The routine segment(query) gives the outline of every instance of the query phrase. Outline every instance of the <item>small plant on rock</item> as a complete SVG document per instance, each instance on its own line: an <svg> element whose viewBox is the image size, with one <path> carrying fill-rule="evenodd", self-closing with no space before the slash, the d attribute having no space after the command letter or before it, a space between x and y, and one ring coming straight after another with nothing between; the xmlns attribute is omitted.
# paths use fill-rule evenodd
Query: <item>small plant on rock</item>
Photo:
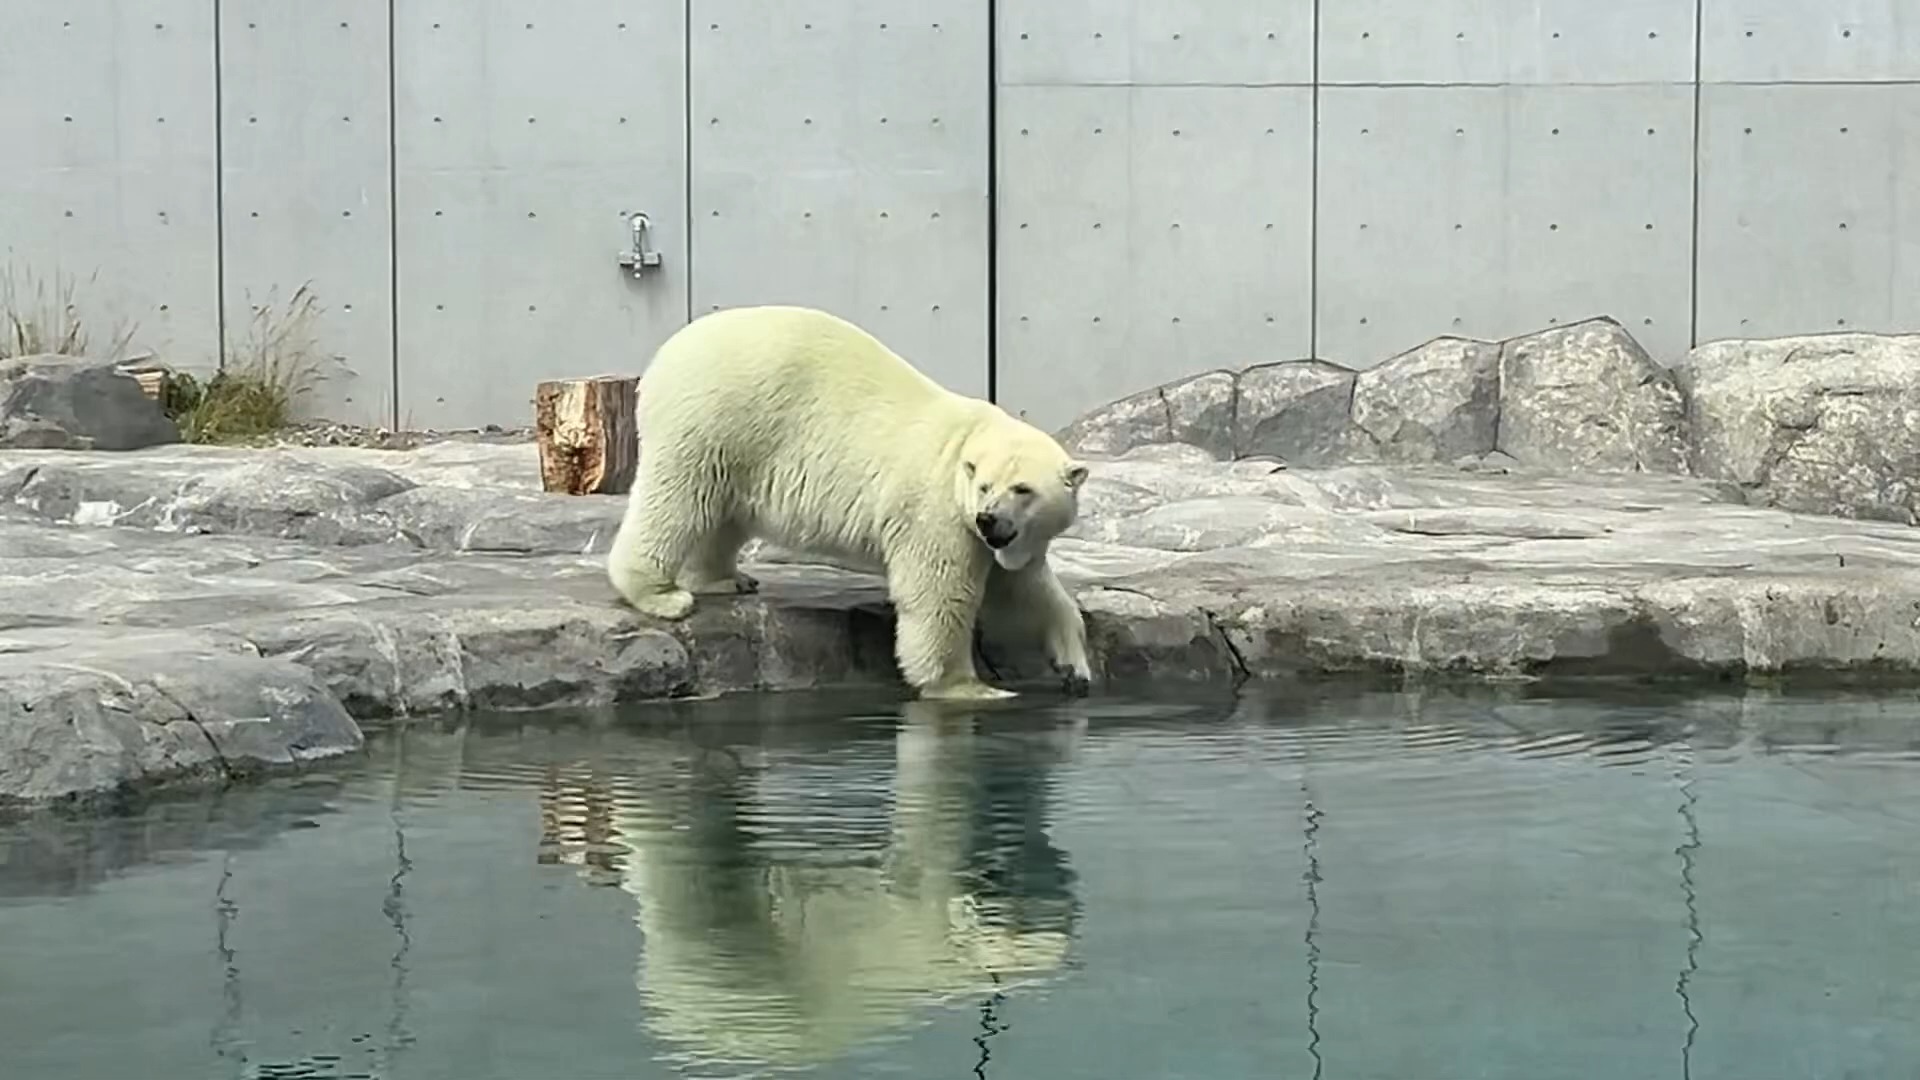
<svg viewBox="0 0 1920 1080"><path fill-rule="evenodd" d="M321 377L321 361L313 333L313 322L323 310L308 284L300 286L280 308L270 303L253 305L253 315L240 337L228 343L222 368L203 383L181 372L171 377L162 403L180 426L184 440L197 443L233 442L260 438L286 426L293 419L296 405Z"/></svg>

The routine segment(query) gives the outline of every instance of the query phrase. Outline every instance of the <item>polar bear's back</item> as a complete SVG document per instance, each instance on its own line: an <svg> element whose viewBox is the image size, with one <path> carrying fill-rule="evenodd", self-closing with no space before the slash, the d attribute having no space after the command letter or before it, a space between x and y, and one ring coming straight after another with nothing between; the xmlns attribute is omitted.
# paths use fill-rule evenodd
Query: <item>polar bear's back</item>
<svg viewBox="0 0 1920 1080"><path fill-rule="evenodd" d="M946 491L957 464L958 440L994 407L949 391L915 369L872 335L844 319L805 307L763 306L727 309L697 318L665 341L642 376L638 405L643 470L649 454L671 454L713 488L706 495L737 505L762 533L789 545L832 550L863 558L875 554L877 539L889 524L919 514L932 490Z"/></svg>
<svg viewBox="0 0 1920 1080"><path fill-rule="evenodd" d="M640 423L671 423L690 406L707 415L693 420L759 421L795 433L826 423L886 424L934 408L950 407L954 395L922 374L864 329L826 312L795 306L762 306L727 309L705 315L678 331L661 346L643 375L640 402ZM806 421L797 429L789 419Z"/></svg>

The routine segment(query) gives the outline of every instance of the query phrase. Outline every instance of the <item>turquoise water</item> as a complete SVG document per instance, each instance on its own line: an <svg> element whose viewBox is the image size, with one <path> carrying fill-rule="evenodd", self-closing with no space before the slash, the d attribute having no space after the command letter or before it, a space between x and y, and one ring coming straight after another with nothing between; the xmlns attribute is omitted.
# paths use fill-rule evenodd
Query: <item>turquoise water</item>
<svg viewBox="0 0 1920 1080"><path fill-rule="evenodd" d="M853 696L801 695L540 719L493 717L377 735L363 765L85 823L44 819L0 826L0 1072L8 1080L268 1077L493 1078L814 1077L1567 1079L1908 1077L1920 1072L1920 706L1903 698L1561 699L1326 691L1233 699L1105 698L960 715Z"/></svg>

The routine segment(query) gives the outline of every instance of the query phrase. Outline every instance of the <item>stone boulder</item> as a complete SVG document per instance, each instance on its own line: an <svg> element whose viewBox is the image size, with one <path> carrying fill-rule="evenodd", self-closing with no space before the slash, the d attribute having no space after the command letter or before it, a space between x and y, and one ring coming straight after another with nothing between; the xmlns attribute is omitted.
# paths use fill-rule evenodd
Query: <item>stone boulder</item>
<svg viewBox="0 0 1920 1080"><path fill-rule="evenodd" d="M438 484L414 487L381 501L377 509L395 523L401 536L420 547L438 550L527 554L604 554L609 548L625 510L625 495L593 495L571 496L546 492L464 488Z"/></svg>
<svg viewBox="0 0 1920 1080"><path fill-rule="evenodd" d="M1178 442L1198 447L1217 459L1273 458L1292 466L1316 468L1355 464L1465 464L1496 454L1506 462L1551 469L1686 474L1688 465L1685 403L1671 373L1653 361L1624 328L1612 319L1598 318L1497 343L1443 336L1361 372L1319 359L1255 365L1238 372L1211 372L1135 394L1084 414L1060 432L1062 443L1075 453L1116 457L1139 447Z"/></svg>
<svg viewBox="0 0 1920 1080"><path fill-rule="evenodd" d="M1241 377L1235 372L1214 371L1175 381L1121 398L1084 414L1061 432L1062 443L1080 454L1117 455L1140 446L1181 442L1206 449L1218 460L1235 456L1235 411Z"/></svg>
<svg viewBox="0 0 1920 1080"><path fill-rule="evenodd" d="M37 803L117 797L151 787L192 782L218 784L244 776L355 753L363 746L363 731L310 669L285 659L263 658L251 649L190 632L159 632L147 635L107 635L40 654L0 652L0 801Z"/></svg>
<svg viewBox="0 0 1920 1080"><path fill-rule="evenodd" d="M421 469L425 485L395 471L361 462L373 459L343 451L321 464L284 449L254 450L222 460L223 448L179 448L207 460L197 469L155 452L116 457L112 469L86 457L47 458L0 468L0 517L16 516L77 525L117 525L185 533L258 535L330 546L397 543L445 551L527 554L601 554L607 550L625 508L625 496L572 496L465 481L471 469L457 460L445 469ZM388 463L406 467L404 456L385 451Z"/></svg>
<svg viewBox="0 0 1920 1080"><path fill-rule="evenodd" d="M111 362L58 355L39 355L0 360L0 448L123 451L180 442L180 431L155 400L148 398L136 380Z"/></svg>
<svg viewBox="0 0 1920 1080"><path fill-rule="evenodd" d="M1351 421L1366 440L1373 456L1391 462L1416 463L1448 462L1492 452L1499 431L1501 347L1493 343L1443 336L1356 376L1351 408Z"/></svg>
<svg viewBox="0 0 1920 1080"><path fill-rule="evenodd" d="M1675 370L1687 396L1693 437L1692 464L1697 474L1740 484L1754 503L1807 513L1912 523L1920 522L1920 337L1839 333L1765 340L1718 341L1698 346Z"/></svg>
<svg viewBox="0 0 1920 1080"><path fill-rule="evenodd" d="M272 454L250 463L189 480L174 495L164 511L164 526L197 532L232 533L294 539L328 545L347 545L392 542L401 533L393 517L377 506L380 501L413 488L414 484L387 470L358 465L323 467L282 454Z"/></svg>
<svg viewBox="0 0 1920 1080"><path fill-rule="evenodd" d="M1264 456L1307 467L1344 462L1354 457L1354 427L1350 418L1357 373L1340 365L1318 360L1300 360L1253 366L1239 375L1233 411L1232 457Z"/></svg>
<svg viewBox="0 0 1920 1080"><path fill-rule="evenodd" d="M1509 340L1501 346L1499 433L1496 448L1523 464L1564 471L1686 473L1689 469L1685 402L1671 372L1652 360L1626 329L1612 319L1598 318Z"/></svg>

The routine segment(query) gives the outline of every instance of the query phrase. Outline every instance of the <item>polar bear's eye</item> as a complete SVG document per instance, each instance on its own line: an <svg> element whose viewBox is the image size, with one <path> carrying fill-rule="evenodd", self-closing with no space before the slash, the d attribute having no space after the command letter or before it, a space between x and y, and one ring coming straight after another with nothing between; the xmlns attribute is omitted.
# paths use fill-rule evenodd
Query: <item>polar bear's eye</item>
<svg viewBox="0 0 1920 1080"><path fill-rule="evenodd" d="M978 489L980 493L984 494L988 493L990 489L990 485L986 483L983 483L979 485Z"/></svg>
<svg viewBox="0 0 1920 1080"><path fill-rule="evenodd" d="M1020 483L1013 486L1011 490L1014 495L1024 497L1032 494L1032 489L1028 484Z"/></svg>

